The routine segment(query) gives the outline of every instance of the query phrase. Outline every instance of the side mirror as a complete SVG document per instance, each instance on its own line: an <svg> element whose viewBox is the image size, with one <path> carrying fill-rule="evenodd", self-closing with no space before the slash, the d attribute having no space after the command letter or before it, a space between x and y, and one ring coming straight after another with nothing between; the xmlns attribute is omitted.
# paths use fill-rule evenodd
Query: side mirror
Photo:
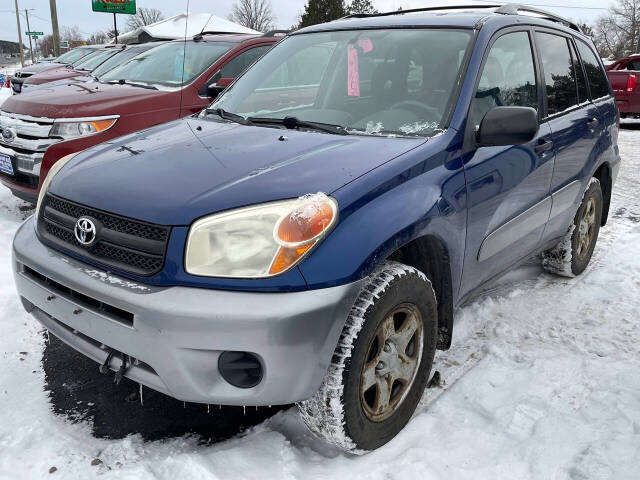
<svg viewBox="0 0 640 480"><path fill-rule="evenodd" d="M207 97L214 98L226 88L230 84L233 82L234 78L223 77L214 82L213 82L207 86Z"/></svg>
<svg viewBox="0 0 640 480"><path fill-rule="evenodd" d="M538 132L539 126L536 109L528 107L507 106L509 107L494 107L486 114L481 123L476 137L478 146L500 146L521 145L531 142L536 136Z"/></svg>

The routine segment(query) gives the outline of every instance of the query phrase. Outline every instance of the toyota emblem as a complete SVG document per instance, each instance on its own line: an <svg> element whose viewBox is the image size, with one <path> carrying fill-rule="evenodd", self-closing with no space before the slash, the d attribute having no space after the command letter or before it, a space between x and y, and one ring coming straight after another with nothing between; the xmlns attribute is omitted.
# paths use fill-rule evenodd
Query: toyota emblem
<svg viewBox="0 0 640 480"><path fill-rule="evenodd" d="M87 217L80 217L77 221L75 225L74 232L76 240L82 245L88 247L94 244L96 240L97 236L96 226L93 220Z"/></svg>

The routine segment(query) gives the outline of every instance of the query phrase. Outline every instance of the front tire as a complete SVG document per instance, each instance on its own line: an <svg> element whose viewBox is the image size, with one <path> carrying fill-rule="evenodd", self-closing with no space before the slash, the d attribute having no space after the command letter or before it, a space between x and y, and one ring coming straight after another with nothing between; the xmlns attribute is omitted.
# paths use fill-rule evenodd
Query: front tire
<svg viewBox="0 0 640 480"><path fill-rule="evenodd" d="M579 275L585 270L593 254L598 237L602 218L603 198L600 182L596 178L592 178L586 190L581 203L567 234L554 248L542 253L542 264L547 271L561 276L572 277Z"/></svg>
<svg viewBox="0 0 640 480"><path fill-rule="evenodd" d="M410 419L421 397L430 373L435 353L437 336L437 302L431 283L423 273L414 268L395 262L386 262L367 278L350 312L327 373L320 388L311 399L301 402L298 406L302 417L309 429L319 437L347 451L360 453L380 447L397 435Z"/></svg>

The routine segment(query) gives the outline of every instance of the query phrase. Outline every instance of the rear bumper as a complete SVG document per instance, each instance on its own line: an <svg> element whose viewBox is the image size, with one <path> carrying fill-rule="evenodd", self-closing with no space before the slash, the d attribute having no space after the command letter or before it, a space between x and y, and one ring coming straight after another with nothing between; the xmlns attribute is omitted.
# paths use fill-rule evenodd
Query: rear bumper
<svg viewBox="0 0 640 480"><path fill-rule="evenodd" d="M620 114L640 114L640 92L628 92L616 90L614 91L614 95Z"/></svg>
<svg viewBox="0 0 640 480"><path fill-rule="evenodd" d="M139 362L127 372L126 376L149 387L184 401L233 405L274 405L291 403L309 398L321 384L349 311L360 289L360 282L332 288L291 293L267 293L235 292L182 287L157 287L139 284L92 268L45 246L36 238L32 217L20 227L14 239L13 258L15 281L24 307L52 333L80 352L98 362L104 362L110 349L134 357ZM217 368L218 358L223 351L246 351L255 354L263 366L263 379L256 387L244 389L235 387L225 381ZM110 363L111 370L118 370L121 361L117 354Z"/></svg>

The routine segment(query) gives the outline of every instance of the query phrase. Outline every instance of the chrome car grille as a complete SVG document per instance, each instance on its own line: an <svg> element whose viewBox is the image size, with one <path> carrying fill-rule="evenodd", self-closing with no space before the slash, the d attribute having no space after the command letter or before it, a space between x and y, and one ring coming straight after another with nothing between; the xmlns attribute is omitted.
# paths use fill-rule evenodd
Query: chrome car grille
<svg viewBox="0 0 640 480"><path fill-rule="evenodd" d="M42 238L52 245L69 251L102 265L137 275L148 276L159 272L164 265L166 249L169 237L170 227L147 223L95 209L49 194L44 198L38 223L38 231ZM75 237L74 230L77 220L81 217L90 217L98 226L96 235L97 241L90 247L82 246Z"/></svg>
<svg viewBox="0 0 640 480"><path fill-rule="evenodd" d="M49 133L53 124L53 119L24 116L0 111L0 153L14 157L16 168L19 173L35 176L39 176L42 159L48 147L63 140L59 138L49 138ZM9 135L4 135L5 130L9 131Z"/></svg>

